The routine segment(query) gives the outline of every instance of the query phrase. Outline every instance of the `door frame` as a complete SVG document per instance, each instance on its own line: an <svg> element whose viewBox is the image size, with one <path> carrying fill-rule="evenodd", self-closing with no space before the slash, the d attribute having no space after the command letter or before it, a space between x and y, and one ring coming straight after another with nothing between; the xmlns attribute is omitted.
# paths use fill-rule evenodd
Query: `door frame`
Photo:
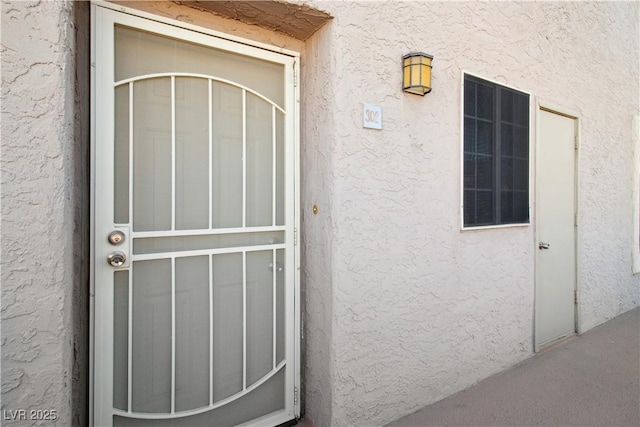
<svg viewBox="0 0 640 427"><path fill-rule="evenodd" d="M574 329L577 334L582 333L581 326L580 292L581 284L579 272L580 268L579 246L580 236L579 208L580 204L579 177L581 130L581 120L578 112L537 98L536 103L536 122L535 127L536 131L535 166L535 174L536 178L544 172L540 170L540 129L541 123L540 116L542 111L562 116L574 120L575 125L574 178L573 182L574 190L574 218L575 223L574 246L575 261L574 306ZM538 234L539 228L539 222L537 201L539 200L540 189L535 179L535 205L533 222L534 226L534 249L535 253L534 276L534 309L533 336L534 352L540 351L541 347L537 336L538 332L537 324L538 284L538 274L539 252L538 247L539 238Z"/></svg>
<svg viewBox="0 0 640 427"><path fill-rule="evenodd" d="M290 58L285 62L292 62L292 69L285 71L285 98L291 99L291 107L288 113L293 115L293 124L290 129L292 150L285 151L285 162L289 164L293 163L293 194L285 197L293 197L293 236L287 236L292 238L294 263L293 270L293 325L287 327L287 335L293 330L293 390L286 390L286 401L292 401L295 419L300 417L301 404L299 396L301 388L301 356L300 265L300 245L297 238L300 229L300 87L297 76L300 72L300 53L298 52L239 37L130 8L98 0L91 0L90 80L90 253L90 305L89 362L89 425L94 426L95 401L96 311L95 299L96 293L96 197L96 167L97 135L103 135L106 130L98 119L96 108L97 95L102 95L98 76L96 70L96 60L103 60L97 56L97 43L102 42L102 35L97 33L97 20L101 10L109 10L121 13L132 17L175 27L177 34L187 31L195 37L187 39L195 42L197 38L216 40L216 47L243 55L260 58L277 56Z"/></svg>

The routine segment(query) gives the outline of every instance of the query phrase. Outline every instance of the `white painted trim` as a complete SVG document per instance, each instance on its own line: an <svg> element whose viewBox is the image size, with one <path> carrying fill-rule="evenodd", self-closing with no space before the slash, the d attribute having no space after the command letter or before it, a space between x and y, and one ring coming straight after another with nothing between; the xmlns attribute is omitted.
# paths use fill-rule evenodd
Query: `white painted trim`
<svg viewBox="0 0 640 427"><path fill-rule="evenodd" d="M478 226L466 227L462 226L460 230L466 232L469 231L475 231L492 230L497 229L520 228L527 228L531 226L531 223L516 223L512 224L504 224L496 225ZM461 205L461 209L463 209L463 205Z"/></svg>
<svg viewBox="0 0 640 427"><path fill-rule="evenodd" d="M196 32L228 41L262 49L268 51L277 53L293 57L300 57L299 52L267 44L221 32L169 18L127 7L100 0L91 0L91 4L123 13L143 18L149 20L174 26Z"/></svg>
<svg viewBox="0 0 640 427"><path fill-rule="evenodd" d="M633 211L632 244L632 271L634 275L640 273L640 246L639 242L640 238L640 115L636 115L633 120L632 129L632 139L634 160L633 177L634 182L632 187L634 193L632 198L633 202Z"/></svg>
<svg viewBox="0 0 640 427"><path fill-rule="evenodd" d="M90 258L89 273L89 292L90 296L89 301L90 308L89 319L89 377L88 381L89 393L89 408L88 412L89 418L89 427L93 427L94 411L94 359L95 351L94 347L95 309L95 229L95 220L94 216L95 208L95 192L93 186L95 182L95 170L96 158L95 160L96 118L95 110L96 88L95 63L97 30L96 29L96 16L95 7L92 3L90 10L90 109L90 184L89 188L90 210L90 231L89 252Z"/></svg>
<svg viewBox="0 0 640 427"><path fill-rule="evenodd" d="M286 100L293 98L293 105L288 106L288 111L293 111L293 115L296 119L292 120L288 117L284 117L291 126L290 132L284 131L286 135L293 139L293 172L295 179L287 179L285 172L285 183L293 182L294 187L292 192L288 191L285 185L285 196L288 198L292 197L294 230L300 235L301 231L301 211L300 204L301 196L300 192L301 162L300 143L301 139L300 128L300 85L296 78L300 73L300 58L295 58L292 62L292 72L287 74L289 79L286 84ZM301 244L299 240L294 244L293 253L294 268L293 281L294 289L293 293L295 297L293 302L294 310L294 323L293 327L294 339L293 353L294 373L294 386L298 393L298 402L293 408L293 414L298 420L300 417L302 396L301 391L301 327L302 323L301 310L301 279L300 275L301 265ZM290 165L290 160L285 156L285 164ZM291 396L289 401L293 401L293 396ZM285 150L286 154L291 150ZM289 391L293 395L294 390Z"/></svg>
<svg viewBox="0 0 640 427"><path fill-rule="evenodd" d="M582 200L582 194L580 190L580 171L582 152L581 146L582 140L582 120L577 112L567 110L575 119L576 133L575 172L575 219L576 223L575 232L575 257L576 279L575 285L576 297L578 302L575 306L575 316L576 321L575 325L576 333L580 334L583 332L582 327L582 307L580 303L581 299L581 277L580 272L582 271L581 264L580 250L581 246L580 208Z"/></svg>
<svg viewBox="0 0 640 427"><path fill-rule="evenodd" d="M533 142L535 135L533 131L535 122L534 105L532 93L507 84L472 73L461 69L460 80L460 125L459 123L460 134L459 151L460 149L459 168L459 193L460 199L459 223L461 232L499 229L510 228L529 228L534 222L533 199L533 180L534 176L532 172L534 167L533 160ZM475 226L465 227L464 224L464 88L465 74L494 84L529 95L529 192L528 196L529 202L529 222L525 223L504 224L481 226Z"/></svg>
<svg viewBox="0 0 640 427"><path fill-rule="evenodd" d="M464 146L464 91L465 71L461 69L460 72L460 84L459 88L460 92L459 97L460 97L459 126L459 157L458 161L459 173L459 224L461 232L465 230L464 221Z"/></svg>
<svg viewBox="0 0 640 427"><path fill-rule="evenodd" d="M113 372L111 368L113 364L113 349L111 340L113 336L113 312L104 306L113 307L113 292L108 292L104 286L97 286L105 281L108 276L113 276L113 272L106 269L103 256L107 253L105 236L96 236L97 230L105 230L106 218L107 213L102 209L98 209L98 197L113 193L113 150L109 151L108 146L101 141L114 139L114 130L99 118L103 117L104 111L114 111L114 94L112 89L106 90L105 81L113 81L113 67L107 65L113 63L109 56L109 52L113 52L114 42L112 38L107 36L105 29L112 22L103 9L92 5L92 53L91 70L93 74L91 108L92 114L91 133L93 137L91 151L93 158L91 192L94 202L92 206L91 219L94 225L93 229L91 275L94 281L92 312L94 322L90 332L94 345L92 361L93 376L92 417L89 424L101 426L112 423L111 409L113 405L113 394L112 390ZM96 174L96 168L98 159L108 173ZM95 301L102 301L98 305ZM101 402L98 406L95 402Z"/></svg>
<svg viewBox="0 0 640 427"><path fill-rule="evenodd" d="M579 112L562 106L554 103L549 102L543 99L537 98L536 101L537 109L541 109L563 116L574 119L579 120L580 116Z"/></svg>

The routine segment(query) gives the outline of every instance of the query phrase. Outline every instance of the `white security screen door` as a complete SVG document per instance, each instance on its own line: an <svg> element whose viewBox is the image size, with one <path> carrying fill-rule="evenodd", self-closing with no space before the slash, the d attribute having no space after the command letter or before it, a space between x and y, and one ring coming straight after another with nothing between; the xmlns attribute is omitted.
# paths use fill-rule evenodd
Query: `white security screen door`
<svg viewBox="0 0 640 427"><path fill-rule="evenodd" d="M297 176L295 128L297 117L293 79L295 58L93 5L94 206L93 281L94 290L93 415L94 426L193 426L274 425L294 419L298 413L296 391L298 383L296 241L297 212L295 196Z"/></svg>

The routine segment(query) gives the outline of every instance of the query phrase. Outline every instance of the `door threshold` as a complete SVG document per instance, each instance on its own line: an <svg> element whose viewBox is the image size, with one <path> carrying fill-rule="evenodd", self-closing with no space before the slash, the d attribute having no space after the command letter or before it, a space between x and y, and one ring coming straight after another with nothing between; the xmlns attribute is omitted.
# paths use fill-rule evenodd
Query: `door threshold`
<svg viewBox="0 0 640 427"><path fill-rule="evenodd" d="M551 341L541 346L537 352L539 354L547 351L558 346L566 343L574 339L579 335L575 332L562 336Z"/></svg>
<svg viewBox="0 0 640 427"><path fill-rule="evenodd" d="M280 424L276 427L290 427L298 424L299 420L295 418L293 419L288 421Z"/></svg>

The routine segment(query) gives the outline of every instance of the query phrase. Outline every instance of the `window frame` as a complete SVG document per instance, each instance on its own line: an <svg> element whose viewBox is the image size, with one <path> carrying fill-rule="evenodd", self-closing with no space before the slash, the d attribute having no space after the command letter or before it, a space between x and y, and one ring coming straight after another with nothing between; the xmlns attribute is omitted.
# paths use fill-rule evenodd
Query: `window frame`
<svg viewBox="0 0 640 427"><path fill-rule="evenodd" d="M460 208L459 212L460 230L465 231L497 229L508 228L523 228L530 227L533 222L533 161L534 145L533 147L534 136L533 132L535 125L533 107L535 102L532 93L510 85L461 69L460 82L460 107L459 112L460 116L460 139L459 144L460 156L459 161L460 173L459 192ZM529 111L528 148L528 221L519 223L497 224L477 225L465 226L464 219L464 120L465 116L464 109L464 100L465 78L466 76L485 81L489 83L522 93L529 97L529 102L528 107Z"/></svg>

